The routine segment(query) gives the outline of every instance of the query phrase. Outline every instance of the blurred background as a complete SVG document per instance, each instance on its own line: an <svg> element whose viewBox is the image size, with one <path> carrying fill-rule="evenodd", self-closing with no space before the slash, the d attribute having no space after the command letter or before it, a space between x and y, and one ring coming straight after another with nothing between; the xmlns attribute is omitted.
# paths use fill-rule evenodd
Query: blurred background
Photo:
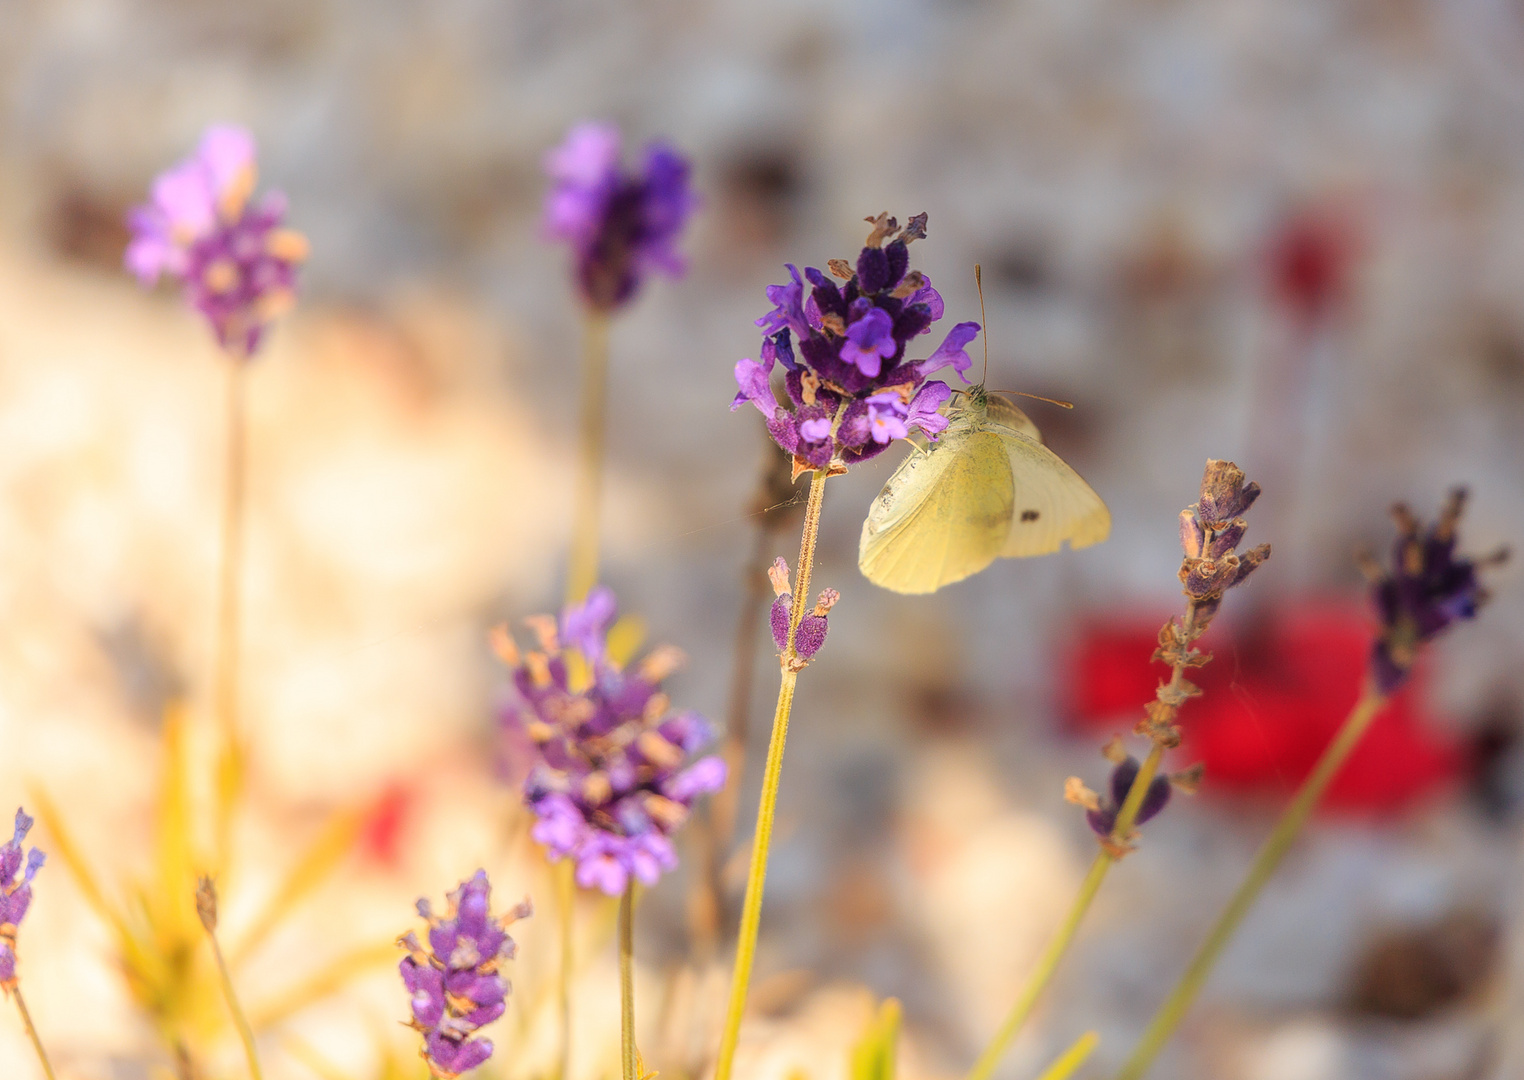
<svg viewBox="0 0 1524 1080"><path fill-rule="evenodd" d="M434 0L2 0L0 68L0 807L50 793L113 897L149 875L165 705L208 706L226 363L171 289L145 294L121 268L125 213L214 120L247 124L261 141L262 184L283 189L313 249L300 300L253 369L244 706L254 769L224 919L236 930L335 809L365 809L359 848L239 975L247 998L273 1000L319 960L409 929L412 904L487 866L505 904L530 892L541 913L520 927L515 995L488 1075L538 1077L554 1056L555 906L513 793L493 778L503 681L484 632L558 603L575 453L578 321L565 252L538 239L542 155L583 117L618 121L631 146L664 135L693 158L703 207L686 239L688 278L655 281L613 331L604 576L651 635L689 652L673 700L725 721L748 571L797 550L797 519L754 513L768 448L753 410L728 413L734 361L756 354L764 287L798 265L855 257L871 213L930 214L929 239L912 250L958 320L979 318L972 265L984 265L992 385L1075 400L1073 413L1032 403L1036 423L1112 507L1113 536L1096 549L995 566L930 598L879 592L855 568L860 522L897 451L830 485L815 581L841 591L828 646L799 683L743 1070L750 1077L836 1080L876 998L904 1000L908 1075L959 1076L988 1038L1072 896L1095 842L1061 794L1065 775L1104 781L1100 743L1131 726L1155 681L1147 661L1159 623L1179 606L1176 513L1194 499L1206 457L1232 458L1265 487L1248 535L1276 552L1214 626L1207 697L1189 706L1179 765L1207 761L1206 788L1149 825L1141 850L1112 874L1070 960L1000 1075L1027 1078L1087 1027L1103 1037L1087 1076L1118 1065L1356 692L1369 624L1353 552L1389 544L1394 499L1431 516L1453 483L1472 489L1462 546L1476 553L1524 539L1524 9L1511 0L922 0L748 3ZM1524 674L1524 596L1516 563L1490 576L1495 603L1440 644L1277 876L1155 1075L1186 1080L1439 1080L1524 1076ZM21 946L29 1002L63 1078L147 1080L173 1068L115 969L112 938L57 857L43 872ZM676 873L642 903L638 942L642 1044L649 1064L674 1077L705 1068L724 965L689 965L688 880ZM380 1078L389 1053L421 1076L390 960L266 1031L267 1076ZM585 902L575 1075L607 1076L618 1044L608 906ZM765 640L757 646L739 846L744 847L776 676ZM12 1009L0 1010L0 1074L39 1077ZM223 1038L218 1076L242 1076L236 1045ZM745 855L727 866L731 928Z"/></svg>

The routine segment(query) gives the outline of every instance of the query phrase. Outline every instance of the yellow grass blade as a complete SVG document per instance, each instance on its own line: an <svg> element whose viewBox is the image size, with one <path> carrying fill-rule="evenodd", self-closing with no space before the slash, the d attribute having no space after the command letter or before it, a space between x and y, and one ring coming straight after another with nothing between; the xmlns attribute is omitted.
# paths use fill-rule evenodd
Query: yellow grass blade
<svg viewBox="0 0 1524 1080"><path fill-rule="evenodd" d="M265 1029L285 1019L309 1005L341 989L349 982L373 969L400 960L402 954L394 942L362 946L340 956L274 1000L251 1010L251 1025L257 1030Z"/></svg>
<svg viewBox="0 0 1524 1080"><path fill-rule="evenodd" d="M895 1080L897 1061L897 1047L901 1016L901 1007L898 999L890 998L883 1001L863 1037L852 1050L851 1080Z"/></svg>
<svg viewBox="0 0 1524 1080"><path fill-rule="evenodd" d="M304 853L276 891L229 951L231 964L238 965L254 951L298 903L315 891L337 868L353 847L364 824L366 812L363 808L350 808L335 814Z"/></svg>
<svg viewBox="0 0 1524 1080"><path fill-rule="evenodd" d="M1088 1031L1079 1037L1074 1044L1042 1073L1038 1080L1068 1080L1088 1058L1099 1043L1099 1037L1096 1031Z"/></svg>

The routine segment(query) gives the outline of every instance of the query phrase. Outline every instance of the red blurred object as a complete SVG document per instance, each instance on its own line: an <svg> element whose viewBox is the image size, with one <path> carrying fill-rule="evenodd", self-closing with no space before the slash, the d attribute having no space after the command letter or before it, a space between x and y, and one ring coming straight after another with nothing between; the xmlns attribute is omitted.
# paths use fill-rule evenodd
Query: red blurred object
<svg viewBox="0 0 1524 1080"><path fill-rule="evenodd" d="M370 808L360 834L359 847L363 858L386 867L395 867L400 863L400 843L413 807L415 793L401 783L393 782L386 787Z"/></svg>
<svg viewBox="0 0 1524 1080"><path fill-rule="evenodd" d="M1270 235L1264 257L1270 293L1299 321L1310 326L1349 299L1355 267L1364 246L1363 230L1349 199L1329 199L1294 210Z"/></svg>
<svg viewBox="0 0 1524 1080"><path fill-rule="evenodd" d="M1203 761L1206 767L1205 793L1290 793L1306 777L1358 697L1364 676L1373 627L1369 619L1354 610L1322 607L1265 613L1254 626L1215 624L1199 646L1214 656L1213 662L1188 674L1205 693L1183 706L1180 721L1186 739L1174 759L1182 764ZM1428 724L1421 707L1423 672L1419 671L1387 706L1330 787L1321 809L1368 813L1403 810L1461 775L1466 758L1460 741ZM1082 631L1071 659L1069 723L1075 730L1101 732L1129 730L1169 668L1151 661L1162 617L1094 625Z"/></svg>

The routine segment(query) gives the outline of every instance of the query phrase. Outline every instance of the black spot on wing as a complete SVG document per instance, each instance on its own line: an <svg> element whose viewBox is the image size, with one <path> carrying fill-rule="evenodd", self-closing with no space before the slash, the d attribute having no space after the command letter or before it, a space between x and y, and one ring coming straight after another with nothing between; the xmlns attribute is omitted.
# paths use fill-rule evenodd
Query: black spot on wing
<svg viewBox="0 0 1524 1080"><path fill-rule="evenodd" d="M1034 509L1026 509L1021 512L1020 517L1020 521L1024 523L1037 521L1040 516L1039 511Z"/></svg>

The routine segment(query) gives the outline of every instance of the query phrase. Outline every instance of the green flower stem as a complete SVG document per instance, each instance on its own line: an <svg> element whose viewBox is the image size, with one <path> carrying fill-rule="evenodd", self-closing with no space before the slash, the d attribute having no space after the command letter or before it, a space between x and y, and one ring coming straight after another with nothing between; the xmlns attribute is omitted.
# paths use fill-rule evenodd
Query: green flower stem
<svg viewBox="0 0 1524 1080"><path fill-rule="evenodd" d="M635 883L632 878L627 885L620 900L618 918L618 945L621 1006L621 1052L622 1080L639 1080L634 1024L633 961L633 912Z"/></svg>
<svg viewBox="0 0 1524 1080"><path fill-rule="evenodd" d="M605 447L605 425L609 332L608 316L590 309L584 315L582 390L580 424L580 452L573 528L568 566L566 600L568 604L580 603L598 581L601 497Z"/></svg>
<svg viewBox="0 0 1524 1080"><path fill-rule="evenodd" d="M796 581L793 590L787 646L782 657L780 688L771 732L738 939L731 989L714 1080L730 1080L756 950L768 857L784 751L797 678L795 634L806 611L827 473L817 469L812 475L802 533Z"/></svg>
<svg viewBox="0 0 1524 1080"><path fill-rule="evenodd" d="M263 1080L261 1068L257 1056L253 1031L239 1003L232 980L215 932L209 927L207 931L216 964L223 993L243 1045L251 1080Z"/></svg>
<svg viewBox="0 0 1524 1080"><path fill-rule="evenodd" d="M19 984L10 990L17 1004L25 1029L32 1043L47 1080L56 1080L51 1064L33 1022L21 992Z"/></svg>
<svg viewBox="0 0 1524 1080"><path fill-rule="evenodd" d="M1118 859L1111 851L1103 849L1097 853L1064 922L1044 953L1003 1024L969 1073L966 1080L987 1080L994 1072L1010 1043L1026 1022L1069 948L1108 872ZM1165 747L1156 743L1143 763L1118 816L1113 836L1126 837L1130 831L1143 799L1161 763Z"/></svg>
<svg viewBox="0 0 1524 1080"><path fill-rule="evenodd" d="M219 575L217 598L217 647L214 671L214 709L221 735L216 818L217 860L226 860L233 809L241 789L243 758L239 727L239 700L241 645L241 595L244 530L247 444L246 369L250 360L232 351L227 354L226 438Z"/></svg>
<svg viewBox="0 0 1524 1080"><path fill-rule="evenodd" d="M1117 1075L1117 1080L1138 1080L1143 1077L1188 1011L1220 955L1291 846L1328 787L1386 702L1373 687L1368 686L1265 842L1244 879L1193 958L1179 982L1154 1017L1135 1050Z"/></svg>

